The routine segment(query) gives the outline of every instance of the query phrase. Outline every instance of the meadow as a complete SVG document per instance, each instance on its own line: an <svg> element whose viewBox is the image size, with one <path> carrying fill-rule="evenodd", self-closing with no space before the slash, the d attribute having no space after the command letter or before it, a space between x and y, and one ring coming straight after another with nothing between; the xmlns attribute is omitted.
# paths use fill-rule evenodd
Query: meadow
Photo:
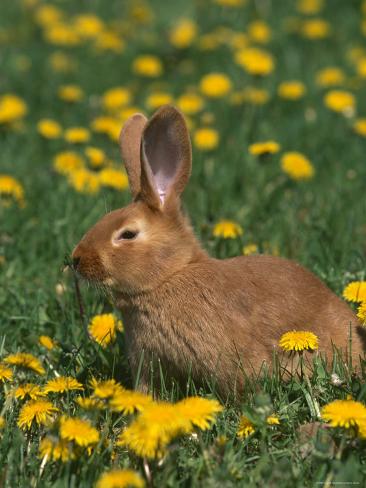
<svg viewBox="0 0 366 488"><path fill-rule="evenodd" d="M217 396L212 386L198 390L189 382L186 391L162 387L158 399L135 391L124 350L123 319L108 298L91 287L81 285L82 314L77 297L74 278L67 266L72 250L86 230L108 211L126 205L131 199L118 145L121 125L136 111L150 115L161 105L172 102L184 113L192 136L193 174L184 195L184 206L205 249L217 258L256 253L274 254L296 260L317 274L334 292L348 300L363 322L366 318L366 164L366 1L338 0L88 0L17 0L0 2L0 481L2 487L203 487L266 486L277 487L331 486L344 483L363 487L366 479L366 393L364 361L356 371L336 355L327 368L324 359L315 355L312 375L298 373L285 382L278 371L248 380L245 394L233 404ZM312 341L303 347L317 349Z"/></svg>

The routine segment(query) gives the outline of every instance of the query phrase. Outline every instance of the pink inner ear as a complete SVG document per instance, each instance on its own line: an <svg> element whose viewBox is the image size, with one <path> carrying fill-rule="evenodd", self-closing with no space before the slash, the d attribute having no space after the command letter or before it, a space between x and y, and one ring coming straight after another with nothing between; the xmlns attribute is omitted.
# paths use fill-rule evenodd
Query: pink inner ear
<svg viewBox="0 0 366 488"><path fill-rule="evenodd" d="M181 163L181 154L179 141L174 127L170 126L169 119L162 119L149 126L145 131L142 145L143 153L145 160L150 166L153 183L161 201L163 204L167 194L175 179L179 167Z"/></svg>

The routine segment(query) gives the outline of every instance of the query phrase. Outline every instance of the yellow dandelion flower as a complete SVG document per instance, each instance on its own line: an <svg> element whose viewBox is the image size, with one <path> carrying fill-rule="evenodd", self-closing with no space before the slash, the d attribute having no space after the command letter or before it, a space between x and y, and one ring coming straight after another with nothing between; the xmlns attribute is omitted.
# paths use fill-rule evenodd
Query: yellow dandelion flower
<svg viewBox="0 0 366 488"><path fill-rule="evenodd" d="M55 414L60 410L50 402L46 400L38 399L40 400L31 400L24 404L24 405L20 411L18 419L18 426L23 429L31 429L32 424L36 423L38 425L46 425L50 423L54 420Z"/></svg>
<svg viewBox="0 0 366 488"><path fill-rule="evenodd" d="M114 394L110 401L110 405L113 410L120 412L124 414L131 414L137 411L143 411L147 407L151 405L153 401L152 397L150 395L146 395L137 391L121 390Z"/></svg>
<svg viewBox="0 0 366 488"><path fill-rule="evenodd" d="M257 254L258 252L258 247L256 244L252 243L244 246L242 250L243 255L248 255Z"/></svg>
<svg viewBox="0 0 366 488"><path fill-rule="evenodd" d="M184 113L188 115L193 115L199 112L203 109L204 105L203 98L199 95L195 93L188 93L180 95L176 102L177 107Z"/></svg>
<svg viewBox="0 0 366 488"><path fill-rule="evenodd" d="M343 292L343 296L347 301L359 303L357 302L365 302L366 300L366 281L355 281L350 283L344 288Z"/></svg>
<svg viewBox="0 0 366 488"><path fill-rule="evenodd" d="M294 330L283 334L280 339L279 346L285 351L293 351L314 350L318 349L318 337L311 332L307 331L298 331Z"/></svg>
<svg viewBox="0 0 366 488"><path fill-rule="evenodd" d="M249 37L252 41L256 43L265 44L269 42L271 38L271 30L269 26L265 22L261 20L256 20L258 21L251 22L248 27L248 33Z"/></svg>
<svg viewBox="0 0 366 488"><path fill-rule="evenodd" d="M105 109L112 112L116 111L129 104L131 100L131 94L130 90L124 87L115 87L106 91L103 95L102 100L102 104Z"/></svg>
<svg viewBox="0 0 366 488"><path fill-rule="evenodd" d="M298 0L296 4L296 7L298 11L299 12L306 15L311 15L319 13L322 9L324 5L324 0Z"/></svg>
<svg viewBox="0 0 366 488"><path fill-rule="evenodd" d="M163 72L163 66L159 58L155 56L151 55L141 55L136 57L133 63L132 68L133 72L138 75L150 78L153 78L161 76Z"/></svg>
<svg viewBox="0 0 366 488"><path fill-rule="evenodd" d="M126 446L134 451L139 457L156 458L160 458L165 454L167 446L175 436L188 433L192 430L192 424L188 419L183 417L175 405L163 402L160 403L154 403L143 411L122 433L117 441L117 445Z"/></svg>
<svg viewBox="0 0 366 488"><path fill-rule="evenodd" d="M45 370L42 365L38 358L29 353L24 353L18 352L20 353L11 354L4 358L4 362L11 365L23 368L28 369L41 375L45 375Z"/></svg>
<svg viewBox="0 0 366 488"><path fill-rule="evenodd" d="M5 425L6 425L6 421L4 417L2 416L0 416L0 430L4 429Z"/></svg>
<svg viewBox="0 0 366 488"><path fill-rule="evenodd" d="M341 90L330 90L324 97L324 102L326 107L336 112L341 113L352 115L354 113L356 102L354 95L347 91Z"/></svg>
<svg viewBox="0 0 366 488"><path fill-rule="evenodd" d="M80 396L76 398L76 400L77 404L82 408L86 410L94 410L103 408L103 403L99 400L94 398L88 397L80 397Z"/></svg>
<svg viewBox="0 0 366 488"><path fill-rule="evenodd" d="M87 146L84 151L90 165L94 168L98 168L103 165L106 161L106 156L104 151L99 148L90 146Z"/></svg>
<svg viewBox="0 0 366 488"><path fill-rule="evenodd" d="M100 184L103 186L115 189L116 190L123 191L129 187L128 178L125 172L122 170L114 168L104 168L99 172L99 176Z"/></svg>
<svg viewBox="0 0 366 488"><path fill-rule="evenodd" d="M48 350L52 350L57 347L57 343L50 337L45 335L41 335L38 339L39 344L44 347Z"/></svg>
<svg viewBox="0 0 366 488"><path fill-rule="evenodd" d="M74 418L62 416L60 420L60 424L59 433L62 440L69 441L73 441L80 446L87 447L92 445L98 443L99 439L99 435L98 431L94 428L88 420L84 420L80 418Z"/></svg>
<svg viewBox="0 0 366 488"><path fill-rule="evenodd" d="M0 202L6 207L10 205L14 200L21 207L25 207L24 194L24 190L22 184L14 178L10 176L6 175L0 175Z"/></svg>
<svg viewBox="0 0 366 488"><path fill-rule="evenodd" d="M62 128L60 124L54 120L50 119L41 119L37 124L37 129L39 134L43 137L47 139L56 139L60 137L62 133Z"/></svg>
<svg viewBox="0 0 366 488"><path fill-rule="evenodd" d="M81 193L94 194L98 192L100 188L100 180L98 175L94 172L90 171L85 168L80 168L69 173L68 178L70 185L77 191Z"/></svg>
<svg viewBox="0 0 366 488"><path fill-rule="evenodd" d="M76 16L73 20L73 27L80 37L87 39L91 39L96 37L102 32L104 28L104 24L102 20L97 16L89 13L84 13L86 14L81 14Z"/></svg>
<svg viewBox="0 0 366 488"><path fill-rule="evenodd" d="M53 25L48 26L43 32L45 41L51 44L58 46L76 46L81 43L81 39L73 27L63 22L58 23Z"/></svg>
<svg viewBox="0 0 366 488"><path fill-rule="evenodd" d="M366 118L358 118L360 119L356 119L353 125L354 132L363 137L366 137Z"/></svg>
<svg viewBox="0 0 366 488"><path fill-rule="evenodd" d="M56 437L47 436L41 440L39 447L39 457L42 459L47 459L47 461L59 461L66 462L75 459L75 454L72 449L72 447L68 441L61 440Z"/></svg>
<svg viewBox="0 0 366 488"><path fill-rule="evenodd" d="M41 386L38 385L33 383L25 383L16 388L13 392L14 397L21 400L28 399L36 400L41 397L45 396L45 394L42 390Z"/></svg>
<svg viewBox="0 0 366 488"><path fill-rule="evenodd" d="M23 99L13 94L5 94L0 97L0 124L2 124L14 122L24 117L27 113L27 106Z"/></svg>
<svg viewBox="0 0 366 488"><path fill-rule="evenodd" d="M146 107L151 110L156 109L163 105L167 104L171 104L173 102L173 98L171 94L166 92L160 91L159 91L151 93L146 99L145 102Z"/></svg>
<svg viewBox="0 0 366 488"><path fill-rule="evenodd" d="M237 437L242 438L242 439L246 438L255 432L255 429L253 424L246 416L242 415L240 418L239 426L237 432Z"/></svg>
<svg viewBox="0 0 366 488"><path fill-rule="evenodd" d="M190 46L194 40L197 34L197 24L190 19L181 19L176 26L175 25L169 34L169 40L172 45L177 48L186 48Z"/></svg>
<svg viewBox="0 0 366 488"><path fill-rule="evenodd" d="M268 52L262 49L257 48L253 47L249 47L236 51L234 58L236 63L241 66L244 70L253 75L264 76L268 75L274 70L275 64L273 56Z"/></svg>
<svg viewBox="0 0 366 488"><path fill-rule="evenodd" d="M316 81L317 85L325 88L333 86L338 86L344 83L346 78L343 70L337 67L327 67L317 72L316 77Z"/></svg>
<svg viewBox="0 0 366 488"><path fill-rule="evenodd" d="M91 389L92 387L94 391L92 395L100 399L109 399L117 395L125 390L122 385L115 381L114 379L99 381L93 378L90 383Z"/></svg>
<svg viewBox="0 0 366 488"><path fill-rule="evenodd" d="M316 40L323 39L329 36L331 31L330 24L326 21L322 19L318 18L314 18L312 19L308 19L303 22L301 31L303 36L311 40Z"/></svg>
<svg viewBox="0 0 366 488"><path fill-rule="evenodd" d="M220 237L226 239L235 239L243 234L243 230L241 226L237 223L229 220L221 220L214 226L213 233L214 237Z"/></svg>
<svg viewBox="0 0 366 488"><path fill-rule="evenodd" d="M122 322L116 318L113 314L101 314L93 317L88 327L89 335L90 333L91 338L103 347L107 347L109 344L114 342L116 338L116 332L123 330Z"/></svg>
<svg viewBox="0 0 366 488"><path fill-rule="evenodd" d="M361 421L366 421L366 408L363 404L352 399L345 400L335 400L324 406L321 411L321 415L324 421L329 422L332 427L342 427L349 428L357 425Z"/></svg>
<svg viewBox="0 0 366 488"><path fill-rule="evenodd" d="M138 473L131 470L125 469L115 469L110 471L103 473L97 481L96 488L132 488L130 487L139 488L143 488L145 485L144 481Z"/></svg>
<svg viewBox="0 0 366 488"><path fill-rule="evenodd" d="M364 325L366 325L366 301L365 301L361 303L361 304L358 308L357 312L357 316L363 324ZM0 379L1 381L1 377L0 375ZM1 372L0 374L1 376Z"/></svg>
<svg viewBox="0 0 366 488"><path fill-rule="evenodd" d="M63 13L62 10L53 5L47 4L43 4L38 7L35 14L35 19L38 24L44 27L50 25L55 24L61 21L63 17Z"/></svg>
<svg viewBox="0 0 366 488"><path fill-rule="evenodd" d="M122 52L125 48L125 44L123 40L118 33L113 32L109 31L104 31L99 34L95 40L95 47L97 51L111 51L118 54Z"/></svg>
<svg viewBox="0 0 366 488"><path fill-rule="evenodd" d="M77 170L82 169L84 165L83 159L76 153L72 151L64 151L57 154L56 155L53 160L53 166L56 172L65 175L72 173Z"/></svg>
<svg viewBox="0 0 366 488"><path fill-rule="evenodd" d="M194 143L197 148L202 151L208 151L212 150L216 148L219 142L219 136L218 132L214 129L207 127L203 127L198 129L194 133Z"/></svg>
<svg viewBox="0 0 366 488"><path fill-rule="evenodd" d="M94 119L91 124L91 127L94 132L107 134L108 135L112 134L117 128L121 129L121 123L116 118L109 116L102 116Z"/></svg>
<svg viewBox="0 0 366 488"><path fill-rule="evenodd" d="M84 143L89 141L90 139L90 133L88 129L81 127L72 127L70 128L65 130L64 134L64 138L67 142L75 144Z"/></svg>
<svg viewBox="0 0 366 488"><path fill-rule="evenodd" d="M280 148L281 148L279 144L273 140L269 140L269 141L260 142L251 144L248 149L250 154L257 156L259 156L269 154L274 154L278 152L279 152Z"/></svg>
<svg viewBox="0 0 366 488"><path fill-rule="evenodd" d="M192 425L201 429L202 430L208 430L216 420L216 415L224 409L217 400L212 400L199 397L189 397L179 402L175 405L182 416L190 421Z"/></svg>
<svg viewBox="0 0 366 488"><path fill-rule="evenodd" d="M202 77L200 81L200 89L202 93L206 96L210 98L220 98L225 96L231 91L232 87L232 83L229 77L222 73L209 73Z"/></svg>
<svg viewBox="0 0 366 488"><path fill-rule="evenodd" d="M57 93L59 98L64 101L67 102L72 103L77 102L83 99L84 95L84 93L80 86L71 84L67 85L63 85L59 87Z"/></svg>
<svg viewBox="0 0 366 488"><path fill-rule="evenodd" d="M70 391L79 390L84 390L83 385L74 378L72 377L59 376L57 378L49 380L45 385L43 390L45 394L52 393L62 393Z"/></svg>
<svg viewBox="0 0 366 488"><path fill-rule="evenodd" d="M12 370L5 365L1 363L0 364L0 382L11 381L13 377L13 373Z"/></svg>
<svg viewBox="0 0 366 488"><path fill-rule="evenodd" d="M268 416L266 420L267 424L270 425L280 425L280 421L277 415L271 414L273 415Z"/></svg>
<svg viewBox="0 0 366 488"><path fill-rule="evenodd" d="M284 153L281 159L281 167L284 172L291 178L296 181L307 180L311 179L314 175L315 171L313 166L309 160L302 154L298 152L288 152Z"/></svg>
<svg viewBox="0 0 366 488"><path fill-rule="evenodd" d="M291 80L282 82L281 82L278 88L277 92L280 97L284 99L291 100L297 100L303 97L306 91L305 85L301 81L295 80Z"/></svg>

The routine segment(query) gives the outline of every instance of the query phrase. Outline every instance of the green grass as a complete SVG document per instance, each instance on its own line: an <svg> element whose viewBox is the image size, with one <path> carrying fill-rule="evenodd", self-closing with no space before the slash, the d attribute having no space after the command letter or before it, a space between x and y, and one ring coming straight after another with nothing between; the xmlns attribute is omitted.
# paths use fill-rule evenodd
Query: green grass
<svg viewBox="0 0 366 488"><path fill-rule="evenodd" d="M305 18L296 12L293 1L249 2L239 10L223 9L208 1L151 2L156 17L150 25L139 26L128 20L125 51L119 55L111 53L96 54L88 44L71 48L59 48L46 43L33 19L35 11L16 0L0 4L0 94L11 92L25 99L29 112L20 128L0 127L0 173L12 175L24 185L27 207L0 207L0 255L5 258L0 267L0 316L1 356L17 351L29 351L40 357L48 369L47 378L54 376L49 363L61 374L72 374L85 383L94 375L101 378L114 377L127 386L132 386L123 350L123 335L110 351L104 351L87 338L80 317L71 275L63 272L64 261L85 231L110 209L125 205L130 199L128 192L119 193L104 188L95 196L76 193L63 177L53 172L52 159L57 152L71 148L64 140L46 141L37 134L36 123L41 117L53 117L65 127L75 125L87 126L100 111L97 98L108 88L120 85L131 87L134 94L133 105L148 113L144 100L157 82L134 77L129 66L138 53L158 54L165 68L160 85L176 97L188 86L197 86L201 77L212 70L227 73L237 91L249 85L266 88L272 97L265 106L231 105L228 98L205 102L205 112L212 114L221 139L218 149L208 153L194 149L193 174L183 201L203 245L212 255L222 258L240 254L243 244L256 243L262 253L277 249L281 256L297 260L316 273L339 295L347 282L365 278L366 206L365 190L366 174L365 157L366 141L352 131L353 119L331 112L323 103L324 90L314 83L317 70L332 65L342 68L348 76L343 88L351 91L357 99L357 116L366 115L365 80L357 78L355 67L348 56L349 50L365 43L360 28L360 1L329 0L320 16L331 23L332 33L328 40L310 41L285 29L287 17ZM319 359L309 383L296 377L285 383L275 375L249 381L245 394L235 406L228 405L212 430L176 442L162 464L150 462L154 487L268 486L303 487L326 481L363 483L366 478L366 444L352 439L342 431L322 431L310 441L305 454L299 438L300 425L318 420L315 407L349 394L359 401L366 402L365 375L350 374L337 359L327 372ZM42 429L25 435L16 425L20 404L1 397L6 424L0 439L1 485L6 487L51 486L91 487L102 472L112 466L111 449L101 444L97 453L69 463L49 463L41 471L37 451ZM183 15L195 18L202 34L221 26L245 33L249 22L262 17L272 29L273 37L267 48L276 59L276 70L264 79L253 78L234 63L231 49L223 45L211 52L202 52L196 45L179 52L166 42L167 28ZM249 143L269 139L279 141L283 151L302 151L314 164L316 175L310 182L292 182L280 169L279 154L260 160L248 154ZM82 2L52 1L71 16L85 11L98 13L105 21L127 21L130 2L113 0ZM212 226L223 217L234 220L244 227L243 237L230 243L212 238ZM289 103L275 95L279 81L301 79L308 89L305 98ZM91 288L81 289L87 317L113 310L113 305ZM48 56L58 49L72 55L80 66L74 73L55 73L49 67ZM57 98L58 85L76 82L87 94L82 102L69 106ZM256 434L243 441L235 437L239 417L244 412L259 425ZM124 449L118 451L114 464L143 472L142 461ZM91 144L103 148L111 159L119 161L118 145L102 135L93 134ZM61 342L61 350L47 358L37 343L40 334L47 334ZM109 425L112 437L129 419L106 413L99 425ZM281 417L281 426L271 429L264 425L264 414L274 412ZM344 382L341 387L333 386L329 375L336 371ZM20 55L31 62L29 69L23 72L19 67ZM54 287L62 282L67 290L59 296ZM165 391L165 399L178 399L177 392ZM63 400L63 410L73 409L70 398ZM187 60L193 67L187 74L180 68ZM199 127L200 116L191 119Z"/></svg>

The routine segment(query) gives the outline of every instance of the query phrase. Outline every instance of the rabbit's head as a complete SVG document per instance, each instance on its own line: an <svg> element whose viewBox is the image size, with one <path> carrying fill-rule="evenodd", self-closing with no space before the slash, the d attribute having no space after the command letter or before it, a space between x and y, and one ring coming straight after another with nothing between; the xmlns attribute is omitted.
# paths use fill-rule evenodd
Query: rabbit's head
<svg viewBox="0 0 366 488"><path fill-rule="evenodd" d="M101 283L123 293L132 294L148 290L155 287L167 279L169 275L177 272L202 252L187 220L180 210L180 196L190 176L191 170L191 146L188 131L182 114L174 107L164 106L157 111L149 121L141 114L136 114L127 121L122 130L120 138L121 151L128 175L133 202L125 207L108 213L88 231L73 251L72 257L75 269L86 279Z"/></svg>

